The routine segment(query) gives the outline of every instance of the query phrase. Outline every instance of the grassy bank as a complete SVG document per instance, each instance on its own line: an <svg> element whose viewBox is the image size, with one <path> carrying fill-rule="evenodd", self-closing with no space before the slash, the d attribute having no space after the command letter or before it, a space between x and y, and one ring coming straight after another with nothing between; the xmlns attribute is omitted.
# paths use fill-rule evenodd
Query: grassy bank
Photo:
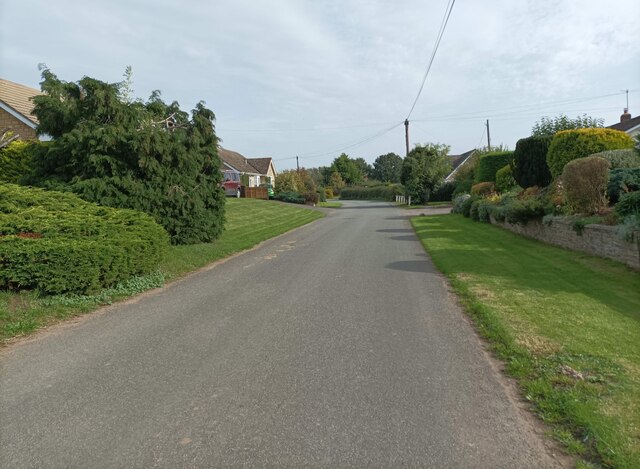
<svg viewBox="0 0 640 469"><path fill-rule="evenodd" d="M640 467L640 274L618 263L542 244L486 224L476 223L457 215L416 218L412 220L417 233L436 265L449 279L464 306L474 319L480 332L489 340L497 355L505 361L507 372L519 380L524 398L530 401L540 417L551 426L552 436L564 444L568 451L597 466L612 467Z"/></svg>
<svg viewBox="0 0 640 469"><path fill-rule="evenodd" d="M161 286L168 280L172 280L217 260L252 247L261 242L313 221L324 216L320 212L306 209L302 207L252 199L227 199L227 221L225 231L219 239L213 243L184 246L171 246L168 254L160 266L159 271L147 276L134 278L115 287L90 296L64 295L49 297L43 297L34 292L23 292L19 293L0 291L0 344L13 337L30 333L42 327L92 310L99 306L132 296L143 291Z"/></svg>

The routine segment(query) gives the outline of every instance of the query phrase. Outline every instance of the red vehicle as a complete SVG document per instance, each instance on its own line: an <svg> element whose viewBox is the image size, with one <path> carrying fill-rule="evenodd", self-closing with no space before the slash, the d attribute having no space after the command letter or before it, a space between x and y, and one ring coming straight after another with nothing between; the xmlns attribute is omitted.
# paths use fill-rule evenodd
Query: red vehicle
<svg viewBox="0 0 640 469"><path fill-rule="evenodd" d="M240 173L233 171L228 170L223 172L223 179L222 186L227 196L240 197L241 190L241 186Z"/></svg>

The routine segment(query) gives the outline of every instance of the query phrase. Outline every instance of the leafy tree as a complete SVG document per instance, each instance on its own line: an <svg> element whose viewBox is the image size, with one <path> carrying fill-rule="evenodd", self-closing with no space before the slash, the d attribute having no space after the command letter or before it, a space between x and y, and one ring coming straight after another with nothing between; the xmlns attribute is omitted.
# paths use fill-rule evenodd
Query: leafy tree
<svg viewBox="0 0 640 469"><path fill-rule="evenodd" d="M291 192L300 193L304 191L304 184L302 179L299 173L295 170L285 170L277 174L276 178L274 188L275 186L275 191L279 193L284 192Z"/></svg>
<svg viewBox="0 0 640 469"><path fill-rule="evenodd" d="M383 182L389 182L396 183L400 182L403 161L401 157L394 153L390 153L378 156L374 162L372 176L373 178Z"/></svg>
<svg viewBox="0 0 640 469"><path fill-rule="evenodd" d="M444 181L444 179L451 170L451 162L448 154L450 147L442 144L437 144L429 143L425 145L417 145L409 153L403 162L401 176L401 182L405 186L407 194L411 196L414 201L418 203L426 203L429 199L431 192Z"/></svg>
<svg viewBox="0 0 640 469"><path fill-rule="evenodd" d="M336 171L331 174L329 182L329 186L333 189L334 194L339 194L341 190L345 187L346 184L343 179L339 172Z"/></svg>
<svg viewBox="0 0 640 469"><path fill-rule="evenodd" d="M353 161L360 172L362 176L362 179L367 179L371 177L371 172L372 174L373 170L372 166L367 163L364 159L365 158L357 158L353 160Z"/></svg>
<svg viewBox="0 0 640 469"><path fill-rule="evenodd" d="M342 153L338 158L334 159L331 168L331 172L338 172L344 181L348 184L356 184L363 181L363 175L357 163L346 154Z"/></svg>
<svg viewBox="0 0 640 469"><path fill-rule="evenodd" d="M156 90L147 102L128 102L121 89L123 83L109 84L86 76L76 83L60 81L49 69L43 69L41 86L45 94L34 98L34 113L39 119L38 133L51 135L52 142L33 155L31 183L45 187L73 191L86 200L109 206L140 210L148 213L168 231L172 244L186 244L212 241L222 233L224 218L224 194L220 187L221 175L217 152L218 142L214 128L214 113L199 102L190 114L180 110L177 102L165 104Z"/></svg>
<svg viewBox="0 0 640 469"><path fill-rule="evenodd" d="M532 136L551 136L562 130L569 130L583 128L596 128L603 127L604 119L591 117L585 114L572 119L561 113L559 116L553 118L543 117L539 121L535 123L532 129Z"/></svg>

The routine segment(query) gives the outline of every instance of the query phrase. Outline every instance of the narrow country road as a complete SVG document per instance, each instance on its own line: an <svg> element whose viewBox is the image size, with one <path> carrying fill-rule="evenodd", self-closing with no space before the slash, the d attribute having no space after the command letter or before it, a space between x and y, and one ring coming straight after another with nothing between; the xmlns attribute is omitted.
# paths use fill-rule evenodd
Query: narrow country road
<svg viewBox="0 0 640 469"><path fill-rule="evenodd" d="M274 240L222 264L130 302L114 305L73 324L58 327L0 352L0 466L8 468L259 467L503 467L560 467L531 421L512 394L418 242L408 220L408 212L383 203L349 202L322 220Z"/></svg>

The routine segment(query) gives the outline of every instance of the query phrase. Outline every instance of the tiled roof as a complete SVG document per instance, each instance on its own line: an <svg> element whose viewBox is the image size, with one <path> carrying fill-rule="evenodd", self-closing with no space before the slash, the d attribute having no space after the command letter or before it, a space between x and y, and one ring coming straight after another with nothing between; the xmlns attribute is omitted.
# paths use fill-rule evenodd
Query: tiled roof
<svg viewBox="0 0 640 469"><path fill-rule="evenodd" d="M242 173L257 174L264 174L259 172L256 168L249 163L248 159L239 153L225 149L221 147L218 150L218 154L221 160L230 166Z"/></svg>
<svg viewBox="0 0 640 469"><path fill-rule="evenodd" d="M451 159L452 165L452 170L454 170L470 156L475 150L475 149L469 151L459 155L449 155Z"/></svg>
<svg viewBox="0 0 640 469"><path fill-rule="evenodd" d="M261 174L265 175L268 173L272 160L269 156L265 158L252 158L248 159L249 163Z"/></svg>
<svg viewBox="0 0 640 469"><path fill-rule="evenodd" d="M640 115L639 115L628 120L614 124L608 127L608 128L622 131L627 131L631 129L640 125Z"/></svg>
<svg viewBox="0 0 640 469"><path fill-rule="evenodd" d="M34 105L30 98L43 93L36 89L20 84L9 81L4 79L0 79L0 101L7 105L35 124L38 123L37 119L32 113Z"/></svg>

